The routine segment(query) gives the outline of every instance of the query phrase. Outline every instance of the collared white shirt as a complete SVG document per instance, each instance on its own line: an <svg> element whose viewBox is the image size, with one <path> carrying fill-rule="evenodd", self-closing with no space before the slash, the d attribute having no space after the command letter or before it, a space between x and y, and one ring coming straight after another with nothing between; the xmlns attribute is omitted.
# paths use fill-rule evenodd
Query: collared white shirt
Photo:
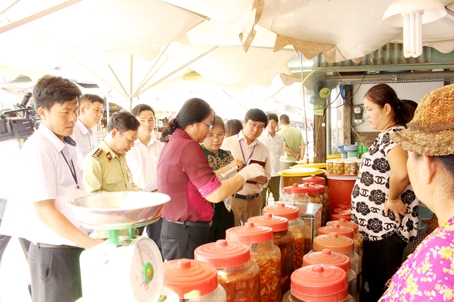
<svg viewBox="0 0 454 302"><path fill-rule="evenodd" d="M284 155L284 139L279 133L275 132L274 138L265 128L258 140L262 142L268 149L270 153L271 165L271 177L277 176L276 172L280 171L280 157Z"/></svg>
<svg viewBox="0 0 454 302"><path fill-rule="evenodd" d="M8 200L0 231L3 234L25 238L31 241L52 244L60 244L75 245L74 243L56 234L38 218L33 203L45 200L54 199L56 208L78 228L79 224L72 211L65 201L88 193L77 190L76 180L82 188L82 177L77 164L75 148L62 141L41 122L38 130L25 142L19 153L16 167L11 178L12 190ZM75 178L70 169L71 161L74 165ZM66 161L61 153L65 153Z"/></svg>
<svg viewBox="0 0 454 302"><path fill-rule="evenodd" d="M72 137L76 142L77 157L77 161L79 168L82 168L83 159L94 149L95 145L93 141L93 133L92 129L87 129L83 123L78 119L76 123Z"/></svg>
<svg viewBox="0 0 454 302"><path fill-rule="evenodd" d="M227 150L231 152L235 159L240 159L246 163L249 159L254 159L264 161L266 160L265 169L265 174L268 180L270 179L271 175L271 165L269 152L267 147L263 143L256 139L249 145L247 145L247 141L243 134L243 131L240 131L238 135L234 135L229 137L224 140L222 149ZM262 186L255 184L245 183L242 189L236 193L243 195L249 195L251 194L260 193L267 184L265 184Z"/></svg>
<svg viewBox="0 0 454 302"><path fill-rule="evenodd" d="M128 166L133 176L133 182L138 186L143 188L152 181L156 177L157 173L157 163L164 145L165 144L153 138L151 138L147 147L138 139L135 141L134 146L131 150L126 153L126 158Z"/></svg>

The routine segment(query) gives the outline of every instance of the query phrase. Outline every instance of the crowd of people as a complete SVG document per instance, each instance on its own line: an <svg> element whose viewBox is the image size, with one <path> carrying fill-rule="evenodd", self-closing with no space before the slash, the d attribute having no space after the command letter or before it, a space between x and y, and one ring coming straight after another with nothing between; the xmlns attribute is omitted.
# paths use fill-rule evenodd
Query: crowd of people
<svg viewBox="0 0 454 302"><path fill-rule="evenodd" d="M7 180L10 188L0 230L0 258L11 235L20 238L30 268L32 301L74 301L82 296L79 257L82 251L104 242L105 238L97 237L81 226L68 207L65 201L91 193L137 191L147 188L154 182L158 191L170 196L159 221L138 231L155 241L164 260L194 257L194 251L198 246L224 238L226 229L245 223L250 217L260 215L269 192L279 201L279 178L276 173L305 156L305 143L300 132L289 126L289 116L263 112L259 108L248 109L243 120L230 120L225 124L205 100L194 98L187 100L174 118L168 121L161 134L161 140L157 140L154 131L156 118L154 109L146 104L137 105L131 112L121 111L109 118L106 136L97 147L92 129L100 123L104 109L104 99L92 94L83 95L76 84L62 77L44 76L37 82L33 92L35 107L42 121L39 127L18 152L16 172ZM424 301L429 296L447 300L454 298L452 275L454 262L454 206L451 201L454 178L454 148L451 142L454 137L454 113L450 106L454 99L454 84L429 93L418 106L398 98L394 90L386 84L372 86L363 99L366 116L372 128L381 131L363 156L357 180L352 191L352 221L356 223L364 240L362 270L372 301L392 301L404 296L410 301ZM423 236L419 236L421 209L419 199L430 213ZM402 266L404 250L419 238L422 242Z"/></svg>

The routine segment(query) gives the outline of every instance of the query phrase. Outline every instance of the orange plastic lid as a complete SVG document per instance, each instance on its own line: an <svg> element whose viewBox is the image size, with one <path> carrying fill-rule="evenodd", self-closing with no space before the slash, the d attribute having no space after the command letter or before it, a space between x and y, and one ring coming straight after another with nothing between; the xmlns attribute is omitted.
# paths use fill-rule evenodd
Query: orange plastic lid
<svg viewBox="0 0 454 302"><path fill-rule="evenodd" d="M325 224L328 225L326 226L334 224L338 224L342 226L352 228L354 232L355 236L358 231L358 226L356 223L349 221L348 221L344 218L340 218L339 220L329 221Z"/></svg>
<svg viewBox="0 0 454 302"><path fill-rule="evenodd" d="M341 254L346 254L350 253L354 251L354 243L353 239L347 237L333 232L329 234L320 235L316 236L313 241L313 249L316 251L321 251L324 249L329 249L334 252L343 253Z"/></svg>
<svg viewBox="0 0 454 302"><path fill-rule="evenodd" d="M209 263L217 268L235 267L244 264L250 260L250 250L248 246L242 243L223 240L218 240L218 241L202 245L197 248L194 253L195 259Z"/></svg>
<svg viewBox="0 0 454 302"><path fill-rule="evenodd" d="M312 175L309 177L302 178L303 182L309 182L317 184L325 185L325 178L323 177L319 177L315 175Z"/></svg>
<svg viewBox="0 0 454 302"><path fill-rule="evenodd" d="M273 229L273 232L277 232L286 231L288 230L288 219L284 218L285 217L274 216L270 213L265 213L264 215L251 217L248 220L248 222L252 222L255 225L261 226L265 226L269 227Z"/></svg>
<svg viewBox="0 0 454 302"><path fill-rule="evenodd" d="M318 264L324 264L337 266L347 272L350 270L350 258L345 255L340 253L334 252L328 249L324 249L320 252L315 252L307 253L303 258L303 266Z"/></svg>
<svg viewBox="0 0 454 302"><path fill-rule="evenodd" d="M178 259L164 262L164 286L172 290L178 295L180 299L189 299L206 295L214 291L218 285L218 276L216 268L212 265L201 261L185 259Z"/></svg>
<svg viewBox="0 0 454 302"><path fill-rule="evenodd" d="M352 228L348 227L342 226L339 224L332 224L318 228L318 235L327 234L334 232L340 235L343 235L353 239L354 237L354 231Z"/></svg>
<svg viewBox="0 0 454 302"><path fill-rule="evenodd" d="M291 276L291 294L302 301L314 301L318 302L335 301L344 301L348 296L348 286L346 272L342 269L336 266L321 264L317 264L315 265L305 266L293 272Z"/></svg>
<svg viewBox="0 0 454 302"><path fill-rule="evenodd" d="M268 206L263 208L262 210L262 214L269 213L270 213L276 216L287 218L289 220L293 220L299 218L299 209L296 207L291 205L287 205L283 203L279 203L276 205Z"/></svg>
<svg viewBox="0 0 454 302"><path fill-rule="evenodd" d="M319 189L318 185L312 184L310 184L307 186L309 195L316 195L320 193L320 189ZM307 184L306 182L305 184Z"/></svg>
<svg viewBox="0 0 454 302"><path fill-rule="evenodd" d="M284 193L291 194L308 194L308 188L304 186L301 186L296 183L295 182L292 186L288 186L283 188L284 192Z"/></svg>
<svg viewBox="0 0 454 302"><path fill-rule="evenodd" d="M338 220L343 219L347 221L351 221L351 217L349 215L333 214L331 216L332 221L333 220Z"/></svg>
<svg viewBox="0 0 454 302"><path fill-rule="evenodd" d="M257 226L253 224L255 223L250 222L246 222L243 226L233 227L226 230L226 241L234 241L243 243L248 244L259 243L271 241L273 240L273 231L270 227L262 226Z"/></svg>

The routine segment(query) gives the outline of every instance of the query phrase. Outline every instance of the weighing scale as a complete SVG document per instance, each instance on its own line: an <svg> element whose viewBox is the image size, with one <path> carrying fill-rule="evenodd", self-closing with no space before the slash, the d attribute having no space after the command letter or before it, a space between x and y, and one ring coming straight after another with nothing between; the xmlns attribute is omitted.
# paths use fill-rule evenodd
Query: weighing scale
<svg viewBox="0 0 454 302"><path fill-rule="evenodd" d="M163 282L163 265L161 255L155 243L149 238L136 235L136 228L156 222L160 217L164 206L171 198L163 193L143 192L107 192L74 199L68 202L81 225L89 229L108 231L108 240L92 248L83 251L80 257L80 263L82 283L82 291L83 297L78 301L123 301L158 302L161 293ZM120 236L120 230L129 230L129 234Z"/></svg>

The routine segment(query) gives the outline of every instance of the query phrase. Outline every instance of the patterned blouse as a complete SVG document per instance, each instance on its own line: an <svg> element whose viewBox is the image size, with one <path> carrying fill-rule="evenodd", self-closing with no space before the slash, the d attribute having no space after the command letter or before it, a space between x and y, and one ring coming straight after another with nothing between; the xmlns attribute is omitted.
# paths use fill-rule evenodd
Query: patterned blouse
<svg viewBox="0 0 454 302"><path fill-rule="evenodd" d="M215 171L227 165L234 160L234 159L230 151L225 150L221 149L217 150L219 151L218 155L210 151L202 144L202 148L208 161L211 168Z"/></svg>
<svg viewBox="0 0 454 302"><path fill-rule="evenodd" d="M362 157L361 165L358 176L352 191L352 221L359 225L359 231L365 240L372 241L376 241L381 240L390 236L397 232L400 238L406 242L415 240L417 235L418 227L418 201L410 185L406 189L400 196L402 200L407 206L407 214L401 219L402 223L398 223L392 211L388 211L388 216L384 216L384 206L385 202L388 198L391 172L390 166L386 156L396 145L390 138L391 133L403 130L404 126L397 126L391 128L385 132L380 133L366 153Z"/></svg>
<svg viewBox="0 0 454 302"><path fill-rule="evenodd" d="M441 225L425 238L422 242L403 264L393 277L387 290L379 301L454 301L454 217L453 217Z"/></svg>

